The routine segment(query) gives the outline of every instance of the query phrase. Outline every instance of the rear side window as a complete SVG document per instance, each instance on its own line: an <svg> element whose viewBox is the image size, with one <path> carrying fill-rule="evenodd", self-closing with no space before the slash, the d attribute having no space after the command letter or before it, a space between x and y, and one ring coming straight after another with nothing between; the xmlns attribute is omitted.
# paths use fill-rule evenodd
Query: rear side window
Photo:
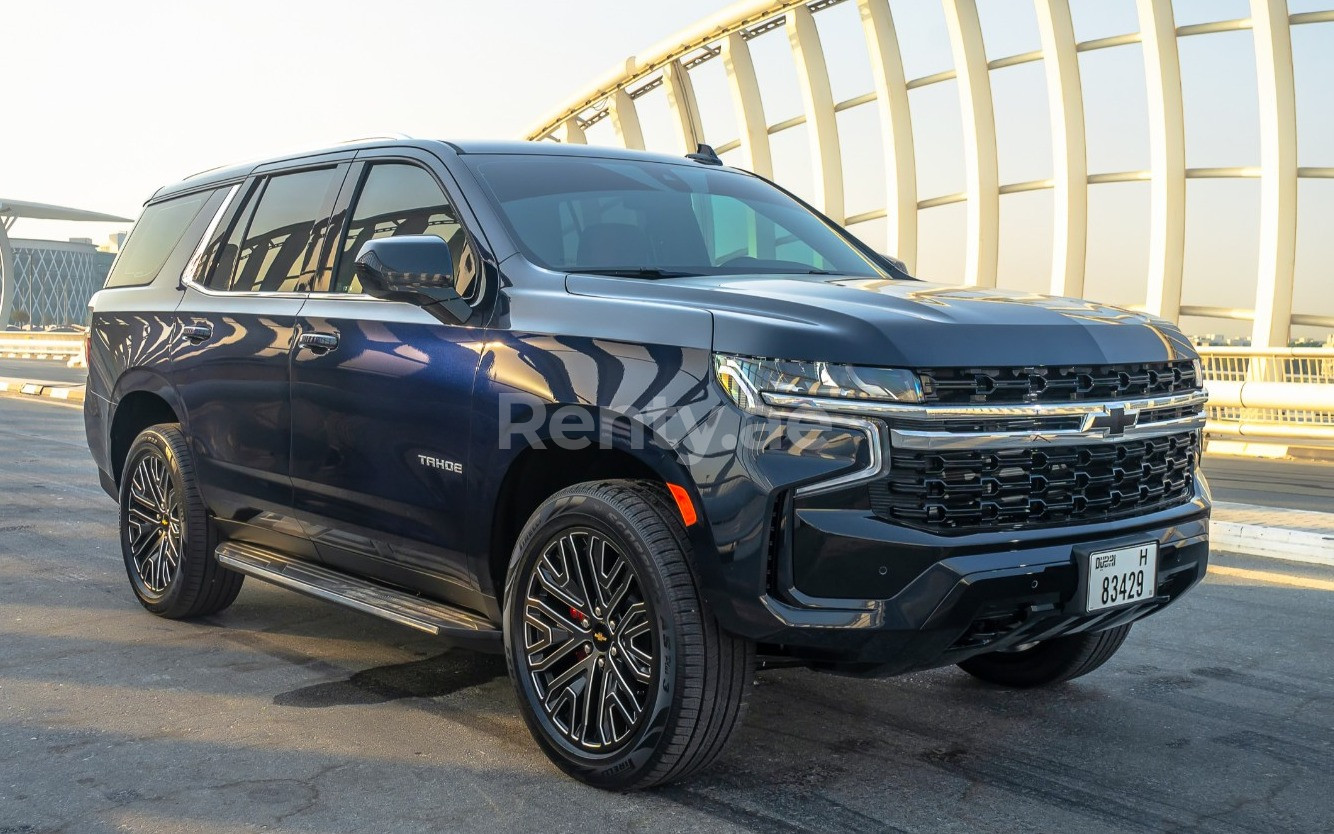
<svg viewBox="0 0 1334 834"><path fill-rule="evenodd" d="M209 200L220 192L205 191L150 205L145 208L114 265L105 284L107 288L149 285L163 269L172 253L179 248L188 250L193 249L195 240L183 241L186 232L203 213L204 204L212 202L215 212L218 202ZM195 232L195 236L203 233L201 229Z"/></svg>

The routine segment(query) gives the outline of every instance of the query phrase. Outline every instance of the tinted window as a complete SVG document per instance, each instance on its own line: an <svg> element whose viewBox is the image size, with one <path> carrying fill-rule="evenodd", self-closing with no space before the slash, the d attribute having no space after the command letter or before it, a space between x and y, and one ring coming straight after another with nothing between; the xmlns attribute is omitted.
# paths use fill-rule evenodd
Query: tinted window
<svg viewBox="0 0 1334 834"><path fill-rule="evenodd" d="M340 182L343 171L337 167L270 177L264 185L257 204L248 218L243 215L226 247L235 251L230 290L237 291L292 292L310 289L318 270L318 261L328 227L325 211Z"/></svg>
<svg viewBox="0 0 1334 834"><path fill-rule="evenodd" d="M194 220L201 215L203 207L216 192L205 191L151 205L144 209L107 279L106 287L140 286L151 283L162 269L168 258L181 241Z"/></svg>
<svg viewBox="0 0 1334 834"><path fill-rule="evenodd" d="M627 272L651 270L675 274L805 273L813 271L879 277L884 274L835 228L783 192L756 177L705 166L623 160L529 155L466 155L461 158L477 172L526 255L540 265L562 271Z"/></svg>
<svg viewBox="0 0 1334 834"><path fill-rule="evenodd" d="M229 289L237 258L237 254L255 208L257 197L261 190L261 185L257 182L251 182L244 186L239 199L239 204L229 231L224 225L209 244L203 263L210 265L207 277L200 282L211 289L223 291Z"/></svg>
<svg viewBox="0 0 1334 834"><path fill-rule="evenodd" d="M360 293L362 289L354 268L355 257L367 241L391 236L428 234L438 236L449 244L457 289L465 299L475 296L480 286L478 259L443 190L431 173L414 165L398 163L384 163L372 166L365 177L349 225L332 290L336 292Z"/></svg>

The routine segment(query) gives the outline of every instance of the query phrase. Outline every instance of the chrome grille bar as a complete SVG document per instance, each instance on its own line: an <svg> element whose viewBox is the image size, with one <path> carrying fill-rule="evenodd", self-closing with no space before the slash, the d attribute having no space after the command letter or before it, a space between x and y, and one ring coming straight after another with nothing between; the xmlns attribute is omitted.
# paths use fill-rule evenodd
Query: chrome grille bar
<svg viewBox="0 0 1334 834"><path fill-rule="evenodd" d="M1028 403L997 405L962 405L940 406L855 400L766 392L762 396L768 405L779 408L847 413L890 419L937 422L988 419L1029 418L1046 418L1097 415L1113 409L1140 413L1183 407L1203 407L1208 397L1206 391L1196 391L1185 394L1119 401L1094 401L1059 403Z"/></svg>
<svg viewBox="0 0 1334 834"><path fill-rule="evenodd" d="M1062 429L1047 431L986 432L918 431L890 428L890 448L929 450L1006 449L1034 447L1082 445L1092 443L1114 443L1160 437L1204 429L1205 419L1203 413L1192 416L1126 427L1122 432L1113 434L1110 429Z"/></svg>

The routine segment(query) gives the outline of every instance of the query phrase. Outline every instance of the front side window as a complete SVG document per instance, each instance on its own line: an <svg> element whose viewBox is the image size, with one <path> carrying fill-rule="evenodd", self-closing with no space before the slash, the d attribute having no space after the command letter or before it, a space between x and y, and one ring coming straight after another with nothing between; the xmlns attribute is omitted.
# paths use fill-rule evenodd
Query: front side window
<svg viewBox="0 0 1334 834"><path fill-rule="evenodd" d="M715 168L647 161L540 155L466 155L461 158L478 174L521 248L537 264L558 271L657 276L763 273L816 274L887 277L871 260L821 218L778 189L755 177Z"/></svg>
<svg viewBox="0 0 1334 834"><path fill-rule="evenodd" d="M148 206L143 211L107 279L106 288L147 285L154 280L204 207L217 192L203 191ZM212 208L216 211L218 201L214 201ZM195 234L196 239L202 231Z"/></svg>
<svg viewBox="0 0 1334 834"><path fill-rule="evenodd" d="M355 257L368 241L392 236L429 234L439 237L450 246L456 288L460 295L469 300L476 296L480 285L478 259L465 231L441 186L427 170L407 163L382 163L371 166L366 174L352 214L331 291L343 293L359 293L363 291L355 272Z"/></svg>

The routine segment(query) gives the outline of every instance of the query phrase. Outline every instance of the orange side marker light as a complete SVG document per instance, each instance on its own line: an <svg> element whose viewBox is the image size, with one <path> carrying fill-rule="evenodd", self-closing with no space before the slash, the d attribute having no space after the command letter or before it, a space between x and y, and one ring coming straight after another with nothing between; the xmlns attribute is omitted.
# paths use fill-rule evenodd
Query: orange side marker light
<svg viewBox="0 0 1334 834"><path fill-rule="evenodd" d="M684 523L687 527L692 526L697 522L698 517L688 492L683 486L668 483L668 488L676 504Z"/></svg>

